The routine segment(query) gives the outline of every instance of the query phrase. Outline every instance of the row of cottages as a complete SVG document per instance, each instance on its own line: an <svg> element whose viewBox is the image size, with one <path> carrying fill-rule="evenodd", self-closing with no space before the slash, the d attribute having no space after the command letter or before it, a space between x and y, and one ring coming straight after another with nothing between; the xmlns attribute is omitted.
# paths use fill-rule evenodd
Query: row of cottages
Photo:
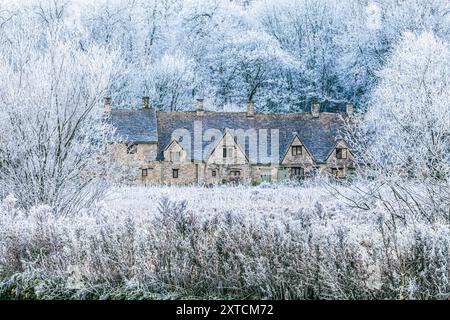
<svg viewBox="0 0 450 320"><path fill-rule="evenodd" d="M121 140L112 144L115 156L129 167L134 175L131 179L150 184L217 184L231 182L257 183L266 182L280 182L288 180L300 180L319 174L328 174L338 178L346 178L353 169L354 156L340 134L345 122L353 113L353 104L347 104L346 113L321 112L319 103L312 103L311 112L291 114L255 114L253 102L248 103L247 112L212 112L204 110L203 100L197 100L197 110L185 112L163 112L154 110L149 104L149 98L143 98L143 107L139 109L111 109L110 98L105 100L105 111Z"/></svg>

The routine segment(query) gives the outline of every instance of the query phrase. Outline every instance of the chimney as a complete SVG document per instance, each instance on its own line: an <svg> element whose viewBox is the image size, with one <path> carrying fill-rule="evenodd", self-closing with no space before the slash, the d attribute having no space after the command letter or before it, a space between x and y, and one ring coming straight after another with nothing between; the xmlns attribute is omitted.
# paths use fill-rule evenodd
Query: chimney
<svg viewBox="0 0 450 320"><path fill-rule="evenodd" d="M108 115L110 113L111 109L111 98L109 97L105 97L104 100L104 114Z"/></svg>
<svg viewBox="0 0 450 320"><path fill-rule="evenodd" d="M204 99L198 99L196 100L197 106L197 115L203 115L204 113Z"/></svg>
<svg viewBox="0 0 450 320"><path fill-rule="evenodd" d="M315 99L314 99L311 106L311 113L314 118L318 118L319 116L320 110L320 106L319 102Z"/></svg>
<svg viewBox="0 0 450 320"><path fill-rule="evenodd" d="M253 101L249 101L247 104L247 117L254 117L255 113L254 107L255 109L255 103Z"/></svg>
<svg viewBox="0 0 450 320"><path fill-rule="evenodd" d="M348 102L346 106L346 112L348 116L352 116L354 111L354 106L352 102Z"/></svg>
<svg viewBox="0 0 450 320"><path fill-rule="evenodd" d="M146 96L142 98L143 108L145 110L149 110L150 108L150 98L147 96Z"/></svg>

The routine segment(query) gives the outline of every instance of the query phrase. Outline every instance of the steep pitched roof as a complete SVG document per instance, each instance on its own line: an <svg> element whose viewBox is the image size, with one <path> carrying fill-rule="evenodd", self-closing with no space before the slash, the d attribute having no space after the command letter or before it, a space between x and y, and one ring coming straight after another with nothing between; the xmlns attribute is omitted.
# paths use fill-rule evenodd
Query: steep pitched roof
<svg viewBox="0 0 450 320"><path fill-rule="evenodd" d="M270 154L271 146L271 134L270 129L277 129L279 133L279 156L280 161L292 141L293 137L297 135L312 154L316 161L321 162L325 161L329 153L335 145L339 132L342 128L344 123L340 114L334 113L321 113L319 118L313 118L310 113L288 114L255 114L254 117L248 118L245 112L237 112L233 113L223 112L206 112L201 116L197 115L196 112L157 112L158 140L158 159L163 160L162 150L172 141L172 134L175 130L184 129L190 132L192 136L189 142L180 141L181 144L191 143L185 147L190 150L194 150L194 123L197 122L201 123L203 133L209 129L217 129L222 131L226 129L240 129L244 130L253 129L268 129L268 151ZM212 142L210 141L203 141L203 149ZM248 156L249 153L249 147L247 142L245 145L245 151ZM265 161L258 159L259 164ZM197 160L207 160L205 159L194 159Z"/></svg>
<svg viewBox="0 0 450 320"><path fill-rule="evenodd" d="M298 135L299 134L295 134L288 146L284 151L283 155L280 159L280 162L283 162L286 157L288 153L290 148L291 148L295 141L296 140L298 140L302 145L305 149L309 156L310 155L313 159L314 157L307 146L302 142Z"/></svg>
<svg viewBox="0 0 450 320"><path fill-rule="evenodd" d="M241 151L245 157L246 161L249 162L248 153L248 151L246 152L239 141L236 140L236 136L235 136L230 132L226 129L225 128L224 132L221 137L214 141L212 147L211 152L206 156L204 160L208 160L208 156L212 155L217 148L224 142L228 134L229 135L235 138L233 144L234 145L228 145L229 147L233 146L239 149L240 153Z"/></svg>
<svg viewBox="0 0 450 320"><path fill-rule="evenodd" d="M109 120L112 125L116 128L116 135L118 139L121 139L126 142L139 143L156 143L158 139L156 117L156 112L152 109L114 109L110 111Z"/></svg>
<svg viewBox="0 0 450 320"><path fill-rule="evenodd" d="M336 143L333 146L328 153L326 157L326 160L328 160L332 154L332 153L334 150L336 148L342 143L343 146L347 148L349 148L348 151L354 158L354 153L351 149L349 145L343 138L339 137L336 139Z"/></svg>

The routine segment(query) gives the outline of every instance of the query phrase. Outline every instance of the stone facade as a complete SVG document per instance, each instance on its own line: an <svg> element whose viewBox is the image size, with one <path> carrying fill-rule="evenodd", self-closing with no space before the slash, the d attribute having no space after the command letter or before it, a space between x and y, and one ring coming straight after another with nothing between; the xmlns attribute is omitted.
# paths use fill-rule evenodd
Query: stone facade
<svg viewBox="0 0 450 320"><path fill-rule="evenodd" d="M130 179L149 184L169 184L173 185L198 184L249 183L257 184L265 182L272 183L306 179L315 175L331 175L337 178L346 178L353 169L354 156L345 141L336 133L341 123L342 115L318 113L320 107L315 103L311 114L279 115L259 115L254 113L254 105L250 103L248 112L240 114L221 114L204 111L203 104L199 104L202 112L167 114L154 112L154 119L149 118L149 125L138 116L142 110L135 110L136 116L131 111L114 113L114 125L119 126L123 125L120 118L125 113L128 127L122 127L120 131L127 134L126 142L115 142L111 143L116 159L129 168L135 178ZM258 160L250 161L248 146L241 142L232 131L240 126L248 126L245 128L265 128L271 126L280 131L280 154L279 161L275 163L262 163ZM221 119L236 127L229 130L225 128L210 152L197 159L190 154L194 142L173 137L169 139L171 132L170 126L188 131L189 126L196 126L192 122L198 121L210 130L209 122L219 127L222 123ZM134 133L133 118L140 119L138 136ZM151 114L147 102L144 115L150 118Z"/></svg>
<svg viewBox="0 0 450 320"><path fill-rule="evenodd" d="M344 178L349 176L354 169L354 165L355 159L353 154L350 149L346 143L343 139L339 139L335 147L333 148L328 157L325 165L322 169L323 172L331 173L334 177L339 178Z"/></svg>

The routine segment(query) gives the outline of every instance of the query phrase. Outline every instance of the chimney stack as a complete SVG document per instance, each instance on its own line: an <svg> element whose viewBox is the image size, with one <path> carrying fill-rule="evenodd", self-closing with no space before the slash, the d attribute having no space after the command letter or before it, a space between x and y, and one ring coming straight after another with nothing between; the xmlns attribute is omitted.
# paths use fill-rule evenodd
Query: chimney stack
<svg viewBox="0 0 450 320"><path fill-rule="evenodd" d="M319 117L320 110L320 106L319 102L315 99L314 99L311 106L311 113L314 119Z"/></svg>
<svg viewBox="0 0 450 320"><path fill-rule="evenodd" d="M142 98L143 108L145 110L149 110L150 108L150 98L147 96L146 96Z"/></svg>
<svg viewBox="0 0 450 320"><path fill-rule="evenodd" d="M247 117L254 117L255 113L254 107L255 109L255 103L253 101L249 101L247 104Z"/></svg>
<svg viewBox="0 0 450 320"><path fill-rule="evenodd" d="M104 114L108 115L110 113L111 109L111 98L109 97L105 97L104 100Z"/></svg>
<svg viewBox="0 0 450 320"><path fill-rule="evenodd" d="M204 99L198 99L196 100L197 106L197 115L203 115L204 113Z"/></svg>
<svg viewBox="0 0 450 320"><path fill-rule="evenodd" d="M352 102L348 102L346 106L346 112L348 116L352 116L354 111L354 106Z"/></svg>

